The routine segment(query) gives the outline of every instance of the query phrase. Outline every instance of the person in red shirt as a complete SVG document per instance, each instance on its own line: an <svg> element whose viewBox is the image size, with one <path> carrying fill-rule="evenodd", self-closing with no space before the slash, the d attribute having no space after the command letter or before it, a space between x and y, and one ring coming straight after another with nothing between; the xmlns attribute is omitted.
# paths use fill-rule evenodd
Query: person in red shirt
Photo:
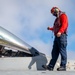
<svg viewBox="0 0 75 75"><path fill-rule="evenodd" d="M51 10L51 13L54 14L52 15L56 17L53 27L48 27L47 29L52 31L53 33L54 31L54 37L55 35L53 46L52 52L51 53L52 57L49 64L47 65L42 65L43 68L49 70L53 71L51 70L53 70L58 58L59 54L61 55L61 59L60 66L61 67L57 68L57 71L66 71L67 55L67 50L66 52L67 42L67 34L68 24L68 20L67 15L63 12L57 7L53 7Z"/></svg>

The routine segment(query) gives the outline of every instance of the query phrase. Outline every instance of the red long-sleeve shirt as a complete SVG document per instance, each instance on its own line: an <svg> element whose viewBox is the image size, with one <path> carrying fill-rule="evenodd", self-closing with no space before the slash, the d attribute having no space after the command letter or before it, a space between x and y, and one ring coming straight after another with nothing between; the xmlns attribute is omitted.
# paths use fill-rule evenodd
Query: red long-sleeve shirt
<svg viewBox="0 0 75 75"><path fill-rule="evenodd" d="M66 14L64 13L62 13L62 15L61 13L59 17L55 19L54 26L51 28L48 29L53 31L55 35L59 32L62 34L66 32L67 31L68 23L68 19Z"/></svg>

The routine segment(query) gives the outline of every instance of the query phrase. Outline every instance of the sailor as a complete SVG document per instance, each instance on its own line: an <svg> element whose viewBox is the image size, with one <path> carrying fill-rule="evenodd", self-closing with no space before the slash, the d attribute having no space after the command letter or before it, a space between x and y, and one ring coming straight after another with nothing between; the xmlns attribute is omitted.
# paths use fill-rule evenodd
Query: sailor
<svg viewBox="0 0 75 75"><path fill-rule="evenodd" d="M42 65L42 67L48 70L52 70L51 71L53 70L58 58L58 57L60 53L61 57L60 67L57 68L57 71L66 71L67 55L67 50L66 52L67 42L67 32L68 24L68 20L67 15L63 12L57 7L53 7L51 10L51 14L57 18L55 19L53 27L49 27L46 29L53 31L54 33L55 38L54 39L52 52L51 53L52 57L48 65Z"/></svg>

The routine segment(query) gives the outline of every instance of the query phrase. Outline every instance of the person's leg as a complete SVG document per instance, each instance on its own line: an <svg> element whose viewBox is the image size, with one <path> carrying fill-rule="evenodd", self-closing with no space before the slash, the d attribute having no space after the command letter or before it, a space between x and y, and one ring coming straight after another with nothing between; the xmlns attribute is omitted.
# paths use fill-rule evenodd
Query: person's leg
<svg viewBox="0 0 75 75"><path fill-rule="evenodd" d="M60 67L66 68L67 58L67 54L66 50L67 44L67 35L66 34L62 34L59 40L59 48L60 48L61 60ZM62 68L61 69L62 71Z"/></svg>
<svg viewBox="0 0 75 75"><path fill-rule="evenodd" d="M49 64L47 65L50 67L54 69L54 67L58 58L59 54L59 50L58 43L57 44L58 40L56 36L54 42L53 48L52 51L51 55L52 53L52 59L51 59Z"/></svg>

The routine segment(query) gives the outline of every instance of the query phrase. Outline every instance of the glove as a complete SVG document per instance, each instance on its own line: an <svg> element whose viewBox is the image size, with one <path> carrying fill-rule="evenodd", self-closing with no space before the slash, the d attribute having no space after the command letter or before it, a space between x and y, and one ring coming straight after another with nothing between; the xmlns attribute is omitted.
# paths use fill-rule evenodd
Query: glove
<svg viewBox="0 0 75 75"><path fill-rule="evenodd" d="M50 30L50 27L47 27L47 30Z"/></svg>

